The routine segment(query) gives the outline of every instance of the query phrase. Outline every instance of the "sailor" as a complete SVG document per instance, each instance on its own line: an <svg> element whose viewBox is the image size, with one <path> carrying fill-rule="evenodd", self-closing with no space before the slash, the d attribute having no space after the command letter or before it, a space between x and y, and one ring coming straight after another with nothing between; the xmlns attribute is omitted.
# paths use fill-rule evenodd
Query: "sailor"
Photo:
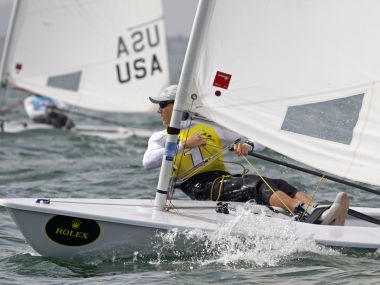
<svg viewBox="0 0 380 285"><path fill-rule="evenodd" d="M241 136L237 133L214 126L207 125L202 123L195 123L186 116L182 122L177 153L174 163L174 174L177 178L177 187L192 199L197 200L229 201L242 202L253 200L258 204L274 206L282 208L293 213L298 217L304 219L311 215L318 205L314 203L311 198L282 179L261 178L255 175L233 175L229 173L224 162L222 141L234 141ZM160 167L165 150L166 129L152 134L143 158L143 167L148 170ZM174 102L177 91L177 85L170 85L161 94L155 97L149 97L150 101L158 105L157 113L161 115L164 126L168 126L172 115ZM337 221L344 224L344 220L348 210L348 198L346 193L339 193L333 207L323 213L318 222L324 224L329 224ZM253 151L260 151L265 148L258 143L244 138L243 142L233 144L233 151L240 156L246 156ZM207 159L211 159L209 163L202 167L196 168ZM341 204L347 205L347 212L342 211Z"/></svg>
<svg viewBox="0 0 380 285"><path fill-rule="evenodd" d="M66 105L60 102L44 96L38 95L32 95L24 99L24 107L27 114L33 121L37 123L48 124L52 125L56 128L61 128L70 129L76 125L67 116L61 112L66 109Z"/></svg>

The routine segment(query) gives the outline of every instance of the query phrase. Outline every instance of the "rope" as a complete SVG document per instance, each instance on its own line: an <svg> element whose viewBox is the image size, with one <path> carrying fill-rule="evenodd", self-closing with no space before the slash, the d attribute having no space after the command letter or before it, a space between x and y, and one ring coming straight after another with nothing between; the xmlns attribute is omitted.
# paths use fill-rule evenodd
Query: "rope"
<svg viewBox="0 0 380 285"><path fill-rule="evenodd" d="M323 174L317 185L315 190L312 195L311 200L312 202L315 201L315 197L318 192L319 192L320 188L320 186L325 179L326 181L325 174ZM309 207L313 205L310 205L312 204L306 203L307 207L306 208L303 212L301 217L301 221L304 217L304 216L309 208Z"/></svg>
<svg viewBox="0 0 380 285"><path fill-rule="evenodd" d="M221 151L210 157L206 158L196 165L182 174L181 176L177 177L179 179L183 181L185 181L200 171L201 169L217 159L226 151L230 149L233 144L237 142L235 140L235 142L223 148Z"/></svg>
<svg viewBox="0 0 380 285"><path fill-rule="evenodd" d="M190 120L188 128L186 132L185 139L184 141L186 142L188 138L190 130L190 129L192 122L192 118L190 118ZM176 167L176 163L175 165L177 159L178 153L178 146L176 150L175 161L174 159L173 164L172 175L173 173L176 169L173 169ZM179 168L182 162L183 156L184 158L184 152L183 150L178 164L178 168ZM181 143L180 142L178 138L177 144Z"/></svg>
<svg viewBox="0 0 380 285"><path fill-rule="evenodd" d="M224 163L232 164L240 166L242 168L242 172L241 175L243 176L249 172L250 171L246 168L245 168L243 164L233 161L221 160L220 160L221 161ZM221 151L223 151L224 148L220 148L214 145L209 145L212 147L217 148ZM210 154L211 156L211 152L205 147L204 146L204 150ZM233 142L235 143L238 141ZM216 159L219 160L219 158ZM231 147L231 144L230 145Z"/></svg>
<svg viewBox="0 0 380 285"><path fill-rule="evenodd" d="M173 175L176 169L176 162L178 155L178 150L179 148L177 146L176 151L175 158L172 165L173 165L173 169L171 170L171 174L172 178L171 183L168 190L168 195L167 199L169 202L169 206L167 207L171 207L174 208L174 206L171 201L174 194L174 188L175 182L178 177L176 177ZM190 123L188 127L185 139L185 143L187 141L191 125L192 121L192 119L190 116ZM188 112L190 112L196 99L197 98L192 98L192 101L190 106L187 111ZM184 151L182 151L182 155L180 156L180 160L178 165L178 169L179 168L182 162L182 159L184 155ZM179 142L180 141L177 141L177 145Z"/></svg>
<svg viewBox="0 0 380 285"><path fill-rule="evenodd" d="M220 184L219 188L218 195L215 201L218 201L221 195L222 189L223 191L224 180L231 177L231 175L222 175L222 176L215 179L212 184L210 194L210 199L212 202L213 198L213 190L216 182L220 179Z"/></svg>
<svg viewBox="0 0 380 285"><path fill-rule="evenodd" d="M249 164L256 174L257 174L273 193L276 197L284 206L291 215L294 215L293 210L292 212L289 208L279 196L268 183L266 180L259 172L249 161L244 155L244 158L248 164Z"/></svg>

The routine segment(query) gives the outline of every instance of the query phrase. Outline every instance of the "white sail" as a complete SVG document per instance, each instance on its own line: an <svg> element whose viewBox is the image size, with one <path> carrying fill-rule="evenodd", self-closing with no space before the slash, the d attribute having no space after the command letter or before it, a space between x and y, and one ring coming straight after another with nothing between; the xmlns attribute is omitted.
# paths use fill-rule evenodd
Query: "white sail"
<svg viewBox="0 0 380 285"><path fill-rule="evenodd" d="M296 160L339 176L380 186L380 134L379 130L380 110L380 36L378 32L380 2L375 0L310 0L306 1L292 0L243 0L237 1L219 0L213 2L213 6L203 25L204 33L198 44L198 53L192 58L195 69L191 76L191 87L185 91L189 94L196 93L199 98L192 110L244 135L255 139L265 145Z"/></svg>
<svg viewBox="0 0 380 285"><path fill-rule="evenodd" d="M76 106L103 111L126 112L138 112L151 110L147 96L159 93L168 84L169 78L162 4L160 0L19 0L5 65L6 80L16 87L57 99Z"/></svg>

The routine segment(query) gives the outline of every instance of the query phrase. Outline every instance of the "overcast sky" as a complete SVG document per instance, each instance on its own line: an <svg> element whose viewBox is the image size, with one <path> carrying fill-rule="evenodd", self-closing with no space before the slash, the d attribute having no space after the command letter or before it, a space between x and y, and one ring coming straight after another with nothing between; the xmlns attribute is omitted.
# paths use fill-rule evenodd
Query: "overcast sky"
<svg viewBox="0 0 380 285"><path fill-rule="evenodd" d="M198 0L162 0L164 5L165 20L166 28L167 35L170 37L182 35L186 37L189 35L191 28ZM9 12L12 4L12 0L0 0L0 35L3 35L5 33L8 20L9 16Z"/></svg>
<svg viewBox="0 0 380 285"><path fill-rule="evenodd" d="M191 29L197 6L199 0L163 0L164 6L165 19L166 29L167 35L170 37L180 35L189 36Z"/></svg>

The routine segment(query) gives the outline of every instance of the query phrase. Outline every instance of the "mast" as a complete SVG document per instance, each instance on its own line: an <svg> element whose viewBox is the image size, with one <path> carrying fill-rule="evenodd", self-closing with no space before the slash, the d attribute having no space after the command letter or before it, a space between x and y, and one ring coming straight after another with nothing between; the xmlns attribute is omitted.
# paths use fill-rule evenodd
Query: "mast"
<svg viewBox="0 0 380 285"><path fill-rule="evenodd" d="M197 57L203 38L207 31L208 26L207 22L215 4L215 0L200 0L198 6L188 46L180 78L172 115L170 125L167 129L168 134L165 147L165 152L162 163L155 199L155 207L159 210L164 210L171 177L171 171L173 163L173 158L176 152L178 136L180 129L180 125L183 113L186 108L186 99L189 94L188 93L193 72L196 67Z"/></svg>
<svg viewBox="0 0 380 285"><path fill-rule="evenodd" d="M6 86L7 82L6 68L8 52L14 27L14 25L19 5L19 0L13 0L13 4L12 8L11 15L7 29L4 45L3 50L0 61L0 81L1 87L0 85L0 89L1 91L2 87Z"/></svg>

